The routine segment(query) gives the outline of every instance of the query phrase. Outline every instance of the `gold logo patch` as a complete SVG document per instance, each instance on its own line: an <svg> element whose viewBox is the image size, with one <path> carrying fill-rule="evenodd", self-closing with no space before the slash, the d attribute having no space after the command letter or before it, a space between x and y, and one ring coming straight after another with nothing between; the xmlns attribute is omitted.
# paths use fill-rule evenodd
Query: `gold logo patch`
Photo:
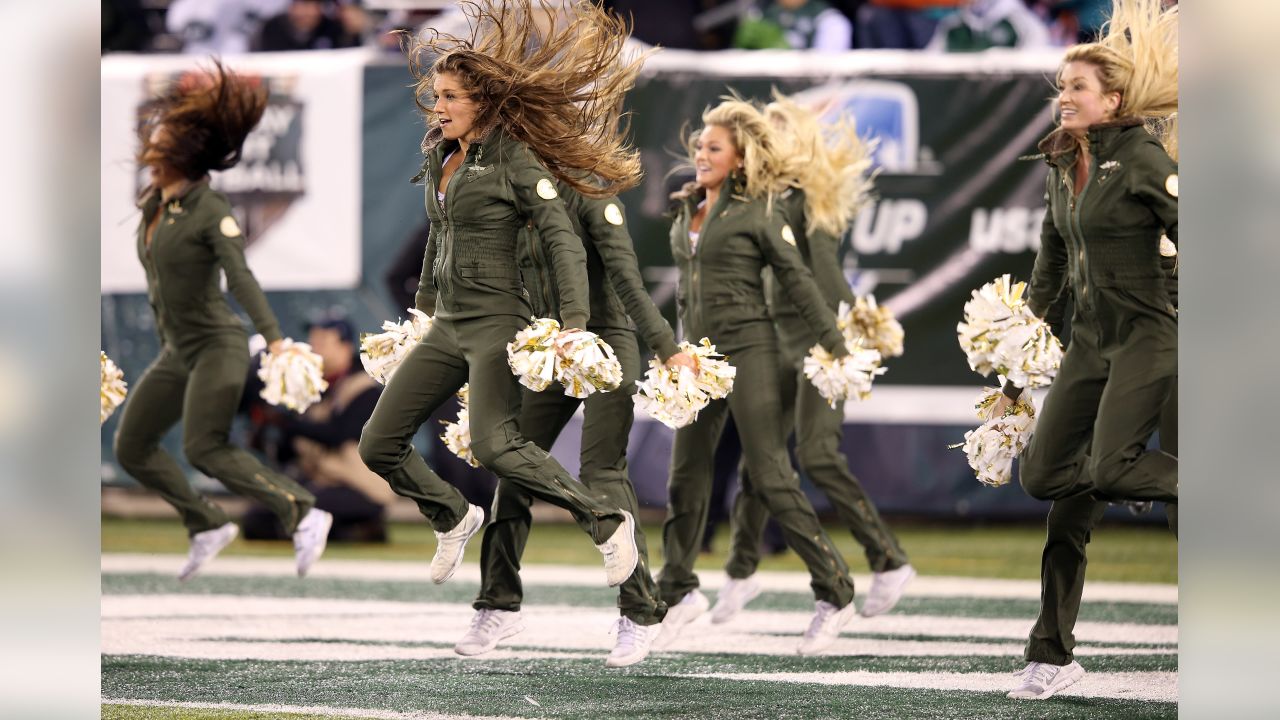
<svg viewBox="0 0 1280 720"><path fill-rule="evenodd" d="M604 210L604 216L607 222L613 225L618 226L623 225L624 219L621 211L616 203L609 203Z"/></svg>
<svg viewBox="0 0 1280 720"><path fill-rule="evenodd" d="M1165 189L1171 196L1177 198L1178 196L1178 174L1173 174L1168 176L1165 182Z"/></svg>
<svg viewBox="0 0 1280 720"><path fill-rule="evenodd" d="M237 237L241 235L241 230L233 216L228 215L221 219L219 226L220 232L227 237Z"/></svg>
<svg viewBox="0 0 1280 720"><path fill-rule="evenodd" d="M546 178L541 178L536 185L536 191L539 197L545 200L550 200L555 199L558 195L555 187L551 180Z"/></svg>
<svg viewBox="0 0 1280 720"><path fill-rule="evenodd" d="M784 225L781 231L781 236L784 241L793 246L796 246L796 239L793 231L789 225Z"/></svg>

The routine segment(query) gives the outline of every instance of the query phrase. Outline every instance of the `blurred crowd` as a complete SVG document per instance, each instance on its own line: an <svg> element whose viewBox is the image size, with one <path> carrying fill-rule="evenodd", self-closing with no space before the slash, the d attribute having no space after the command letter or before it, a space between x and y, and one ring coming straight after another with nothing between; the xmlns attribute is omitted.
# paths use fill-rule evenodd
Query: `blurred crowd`
<svg viewBox="0 0 1280 720"><path fill-rule="evenodd" d="M1065 45L1093 40L1104 22L1112 0L600 0L604 6L633 19L636 40L673 49L798 49L839 52L852 49L913 49L944 52L972 52L994 47L1027 48ZM447 29L461 18L453 2L442 0L391 3L377 0L102 0L102 52L174 52L223 55L253 51L297 51L369 46L394 51L400 46L396 30Z"/></svg>

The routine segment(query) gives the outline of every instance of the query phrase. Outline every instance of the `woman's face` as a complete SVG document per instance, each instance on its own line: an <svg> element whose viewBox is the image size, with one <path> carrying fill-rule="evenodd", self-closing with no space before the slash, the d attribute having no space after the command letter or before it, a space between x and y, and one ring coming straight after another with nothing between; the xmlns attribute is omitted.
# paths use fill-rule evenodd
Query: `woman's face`
<svg viewBox="0 0 1280 720"><path fill-rule="evenodd" d="M717 190L734 170L741 167L742 159L732 140L731 132L725 126L709 125L702 129L695 143L695 180L699 186L709 190Z"/></svg>
<svg viewBox="0 0 1280 720"><path fill-rule="evenodd" d="M160 183L168 182L173 179L171 168L165 163L163 150L170 141L169 132L165 125L158 124L152 129L148 139L147 146L141 158L142 164L150 169L153 182Z"/></svg>
<svg viewBox="0 0 1280 720"><path fill-rule="evenodd" d="M1058 98L1061 128L1075 135L1083 135L1090 126L1113 119L1120 102L1120 93L1104 93L1096 64L1074 60L1065 64L1059 74L1059 91Z"/></svg>
<svg viewBox="0 0 1280 720"><path fill-rule="evenodd" d="M463 87L459 77L452 73L438 73L433 82L433 88L437 101L433 109L436 114L444 138L454 140L470 140L475 129L478 110L475 102Z"/></svg>

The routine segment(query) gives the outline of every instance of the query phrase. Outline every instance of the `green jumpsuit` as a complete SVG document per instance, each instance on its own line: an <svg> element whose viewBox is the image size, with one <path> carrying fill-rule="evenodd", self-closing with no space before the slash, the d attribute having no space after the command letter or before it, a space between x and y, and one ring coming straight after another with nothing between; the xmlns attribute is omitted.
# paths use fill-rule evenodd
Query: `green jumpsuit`
<svg viewBox="0 0 1280 720"><path fill-rule="evenodd" d="M818 340L776 281L768 282L769 298L782 356L782 371L779 381L782 403L782 418L794 418L796 460L815 485L829 497L841 521L863 547L872 572L891 571L908 563L907 556L848 466L848 461L839 449L844 418L843 408L832 408L802 372L803 358ZM838 259L839 237L823 231L806 233L805 192L795 188L780 199L799 250L829 308L835 313L841 300L851 304L856 300L842 273ZM738 495L733 509L732 540L726 571L731 578L742 579L754 574L760 562L760 543L768 513L759 495L743 492ZM742 469L743 487L750 486L748 467Z"/></svg>
<svg viewBox="0 0 1280 720"><path fill-rule="evenodd" d="M460 147L457 141L443 140L436 128L428 138L429 153L417 180L427 177L426 206L431 226L416 303L418 309L436 317L430 332L407 355L387 385L361 435L359 449L366 466L387 480L396 493L414 500L437 532L452 530L468 511L462 494L438 476L412 447L412 438L430 414L468 382L472 452L478 462L529 495L567 509L597 545L606 541L623 521L619 507L602 505L546 452L520 433L521 387L508 366L506 344L530 322L533 311L516 265L518 233L530 222L537 228L557 273L561 312L567 327L585 327L589 315L584 246L573 230L550 173L526 146L496 127L481 141L471 144L461 165L451 177L442 203L437 195L442 166L448 154Z"/></svg>
<svg viewBox="0 0 1280 720"><path fill-rule="evenodd" d="M768 265L823 346L838 356L847 354L842 336L795 244L795 236L779 203L744 197L737 176L727 180L714 206L709 209L696 246L691 245L688 231L702 193L683 198L671 230L672 251L681 273L677 297L685 336L693 340L707 336L737 369L734 390L726 399L711 402L693 423L676 431L670 480L668 517L664 526L664 565L659 583L664 601L674 603L699 586L694 567L706 521L714 471L714 453L728 413L732 413L741 437L750 482L742 490L758 498L781 526L787 543L806 563L816 597L841 609L853 600L854 588L847 566L824 531L790 464L784 439L792 423L784 423L779 381L782 365L777 338L766 304L761 271Z"/></svg>
<svg viewBox="0 0 1280 720"><path fill-rule="evenodd" d="M664 362L678 351L673 332L647 294L629 234L625 226L622 204L615 198L596 199L583 196L561 182L557 186L569 217L586 248L591 318L586 327L601 336L614 350L623 368L624 383L615 391L594 393L584 400L564 395L558 383L540 394L524 388L520 428L527 440L548 451L580 405L584 406L580 478L590 492L608 507L620 507L636 515L638 503L627 473L627 443L634 416L632 396L643 367L635 333L628 318L633 318L643 338ZM531 528L530 496L509 482L499 482L491 521L485 531L481 556L482 584L474 608L519 611L523 593L519 575L520 561ZM536 316L560 318L560 304L555 293L555 268L546 262L542 239L532 229L521 237L519 264ZM637 524L636 533L639 562L633 575L619 587L620 613L640 625L659 624L666 611L650 573L644 534Z"/></svg>
<svg viewBox="0 0 1280 720"><path fill-rule="evenodd" d="M244 238L225 195L211 189L207 178L188 184L163 204L159 190L152 188L139 203L142 214L137 233L137 251L146 275L148 300L152 307L162 352L130 390L114 441L115 456L124 470L175 507L190 535L210 530L230 522L225 512L195 490L174 458L161 448L160 440L175 423L182 421L184 455L197 470L218 480L232 492L255 499L272 510L290 534L314 503L314 496L289 478L266 467L248 452L229 443L228 436L250 365L245 328L226 302L219 283L223 272L230 290L268 343L282 338L278 323L244 257ZM146 233L154 222L149 243Z"/></svg>
<svg viewBox="0 0 1280 720"><path fill-rule="evenodd" d="M1091 163L1087 180L1078 196L1074 191L1075 144L1057 132L1040 144L1050 167L1047 191L1048 209L1030 287L1030 308L1043 317L1068 283L1075 302L1071 341L1044 404L1034 436L1020 458L1019 481L1032 497L1052 500L1042 563L1042 608L1026 648L1026 660L1062 665L1072 662L1073 630L1083 589L1086 562L1085 547L1108 499L1166 501L1176 530L1177 477L1176 420L1177 343L1176 279L1163 267L1158 248L1162 232L1177 244L1177 167L1158 142L1135 119L1094 126L1088 134ZM1161 449L1147 450L1147 443L1157 428L1163 428Z"/></svg>

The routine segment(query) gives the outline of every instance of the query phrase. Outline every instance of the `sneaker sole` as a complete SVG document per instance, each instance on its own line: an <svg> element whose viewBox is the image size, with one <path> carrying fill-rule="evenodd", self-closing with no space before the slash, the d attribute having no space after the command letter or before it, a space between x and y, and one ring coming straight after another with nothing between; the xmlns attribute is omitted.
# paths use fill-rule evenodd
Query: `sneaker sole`
<svg viewBox="0 0 1280 720"><path fill-rule="evenodd" d="M507 630L490 644L476 651L466 651L455 645L454 650L456 654L466 657L473 657L485 654L494 650L501 641L507 639L524 631L526 629L522 621L517 625L512 627Z"/></svg>
<svg viewBox="0 0 1280 720"><path fill-rule="evenodd" d="M873 617L890 612L898 603L904 595L907 586L918 574L912 567L912 571L899 587L897 594L892 599L884 608L875 610L874 612L867 612L864 604L864 608L858 613L863 617Z"/></svg>
<svg viewBox="0 0 1280 720"><path fill-rule="evenodd" d="M480 519L462 541L461 547L449 572L439 579L432 578L433 584L442 584L448 581L456 572L462 564L466 545L469 541L484 526L483 514L481 514Z"/></svg>
<svg viewBox="0 0 1280 720"><path fill-rule="evenodd" d="M211 555L190 571L185 573L179 573L178 578L179 582L185 582L197 575L200 569L216 558L218 554L235 540L238 536L240 531L238 525L232 524L233 529L228 539L214 551Z"/></svg>
<svg viewBox="0 0 1280 720"><path fill-rule="evenodd" d="M663 650L669 647L678 638L684 627L696 620L708 612L705 608L686 619L671 625L666 625L666 620L658 626L661 628L651 643L650 648L654 650ZM670 617L670 609L667 616Z"/></svg>
<svg viewBox="0 0 1280 720"><path fill-rule="evenodd" d="M623 660L616 660L611 657L607 658L605 662L605 666L611 668L617 668L626 667L640 663L648 657L650 651L646 650L641 654L630 656Z"/></svg>
<svg viewBox="0 0 1280 720"><path fill-rule="evenodd" d="M753 590L743 601L740 607L726 615L717 615L716 608L712 608L711 613L711 622L714 624L722 624L731 620L739 614L749 603L760 595L763 590L758 584Z"/></svg>
<svg viewBox="0 0 1280 720"><path fill-rule="evenodd" d="M620 528L625 528L629 529L627 536L633 560L630 568L625 576L615 582L606 579L609 587L616 587L621 585L635 573L635 570L638 565L638 547L635 538L636 527L634 518L629 515L624 516L624 521Z"/></svg>
<svg viewBox="0 0 1280 720"><path fill-rule="evenodd" d="M835 634L825 643L817 647L811 647L805 650L802 640L802 645L797 647L797 654L803 656L812 656L821 654L834 645L840 634L849 624L857 614L857 612L851 612L846 617L846 619L837 626Z"/></svg>
<svg viewBox="0 0 1280 720"><path fill-rule="evenodd" d="M313 551L313 555L309 558L305 564L299 559L297 571L299 577L305 577L311 567L323 554L327 546L327 540L334 521L333 515L327 512L323 519L324 528L321 539Z"/></svg>
<svg viewBox="0 0 1280 720"><path fill-rule="evenodd" d="M1085 674L1085 670L1081 669L1076 671L1061 683L1053 686L1038 695L1023 697L1016 697L1011 693L1007 695L1010 699L1021 700L1043 700L1048 699L1060 692L1072 686L1082 679Z"/></svg>

